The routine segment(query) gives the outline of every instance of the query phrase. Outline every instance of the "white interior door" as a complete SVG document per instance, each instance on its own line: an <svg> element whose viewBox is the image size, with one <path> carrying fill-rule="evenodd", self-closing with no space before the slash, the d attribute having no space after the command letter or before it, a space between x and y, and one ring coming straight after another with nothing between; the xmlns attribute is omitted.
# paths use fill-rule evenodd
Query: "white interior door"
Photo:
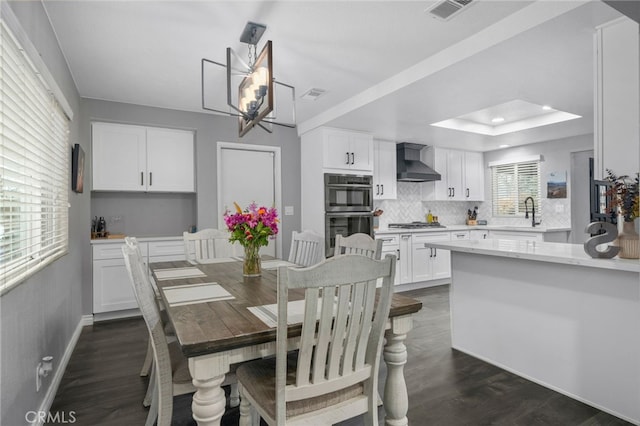
<svg viewBox="0 0 640 426"><path fill-rule="evenodd" d="M251 203L256 202L259 206L276 207L280 217L281 213L279 206L280 177L279 148L262 146L225 143L218 142L218 206L220 211L219 218L219 229L225 229L223 213L227 209L234 211L234 201L244 208ZM280 237L275 240L270 240L269 244L261 249L261 253L281 258Z"/></svg>

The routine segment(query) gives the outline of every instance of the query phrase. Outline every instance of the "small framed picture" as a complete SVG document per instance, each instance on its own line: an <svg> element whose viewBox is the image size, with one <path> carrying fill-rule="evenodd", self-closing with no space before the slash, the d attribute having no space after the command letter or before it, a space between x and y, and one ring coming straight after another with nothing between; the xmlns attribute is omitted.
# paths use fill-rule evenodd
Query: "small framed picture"
<svg viewBox="0 0 640 426"><path fill-rule="evenodd" d="M85 156L84 152L79 144L75 144L72 150L72 190L77 193L83 193L84 170L84 166Z"/></svg>

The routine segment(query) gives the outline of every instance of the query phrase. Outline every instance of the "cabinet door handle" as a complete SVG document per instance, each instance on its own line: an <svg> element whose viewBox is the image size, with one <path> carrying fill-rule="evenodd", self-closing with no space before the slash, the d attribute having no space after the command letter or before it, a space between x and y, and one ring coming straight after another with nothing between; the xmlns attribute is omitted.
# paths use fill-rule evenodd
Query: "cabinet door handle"
<svg viewBox="0 0 640 426"><path fill-rule="evenodd" d="M351 165L355 164L354 163L354 159L355 157L353 151L351 154Z"/></svg>
<svg viewBox="0 0 640 426"><path fill-rule="evenodd" d="M400 259L400 251L399 249L395 250L397 251L397 261L401 260Z"/></svg>
<svg viewBox="0 0 640 426"><path fill-rule="evenodd" d="M149 186L152 186L152 172L149 172Z"/></svg>
<svg viewBox="0 0 640 426"><path fill-rule="evenodd" d="M487 234L483 234L483 239L486 239L487 238Z"/></svg>
<svg viewBox="0 0 640 426"><path fill-rule="evenodd" d="M140 172L141 176L141 184L139 185L143 186L144 184L144 172Z"/></svg>
<svg viewBox="0 0 640 426"><path fill-rule="evenodd" d="M452 197L455 197L455 187L452 187Z"/></svg>
<svg viewBox="0 0 640 426"><path fill-rule="evenodd" d="M348 166L349 162L349 152L346 152L346 161L345 165L346 163Z"/></svg>
<svg viewBox="0 0 640 426"><path fill-rule="evenodd" d="M433 249L434 253L433 257L437 257L437 248L435 248Z"/></svg>
<svg viewBox="0 0 640 426"><path fill-rule="evenodd" d="M384 193L384 186L383 184L379 185L381 186L381 191L380 195L383 195Z"/></svg>
<svg viewBox="0 0 640 426"><path fill-rule="evenodd" d="M470 195L469 188L466 188L466 197L468 198Z"/></svg>
<svg viewBox="0 0 640 426"><path fill-rule="evenodd" d="M433 258L433 248L430 248L430 258Z"/></svg>

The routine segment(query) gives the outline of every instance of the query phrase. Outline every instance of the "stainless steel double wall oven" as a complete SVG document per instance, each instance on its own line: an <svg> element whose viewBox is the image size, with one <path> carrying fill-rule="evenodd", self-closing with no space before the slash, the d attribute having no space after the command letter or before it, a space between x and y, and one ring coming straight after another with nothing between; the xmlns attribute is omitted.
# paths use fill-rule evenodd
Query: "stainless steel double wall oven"
<svg viewBox="0 0 640 426"><path fill-rule="evenodd" d="M354 175L324 174L325 190L325 251L327 257L332 256L334 251L336 234L347 236L357 233L364 233L373 237L373 177L364 175Z"/></svg>

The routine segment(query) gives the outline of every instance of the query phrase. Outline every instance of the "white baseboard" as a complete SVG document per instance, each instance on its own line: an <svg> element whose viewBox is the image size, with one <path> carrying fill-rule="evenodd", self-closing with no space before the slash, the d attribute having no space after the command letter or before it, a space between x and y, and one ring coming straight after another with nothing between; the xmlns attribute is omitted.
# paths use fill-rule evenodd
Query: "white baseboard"
<svg viewBox="0 0 640 426"><path fill-rule="evenodd" d="M93 324L93 319L92 315L83 315L77 325L65 350L59 362L46 393L39 409L39 413L48 413L50 409L60 384L69 361L81 334L83 326ZM35 426L42 426L44 422L42 416L35 416L36 420L30 425Z"/></svg>

